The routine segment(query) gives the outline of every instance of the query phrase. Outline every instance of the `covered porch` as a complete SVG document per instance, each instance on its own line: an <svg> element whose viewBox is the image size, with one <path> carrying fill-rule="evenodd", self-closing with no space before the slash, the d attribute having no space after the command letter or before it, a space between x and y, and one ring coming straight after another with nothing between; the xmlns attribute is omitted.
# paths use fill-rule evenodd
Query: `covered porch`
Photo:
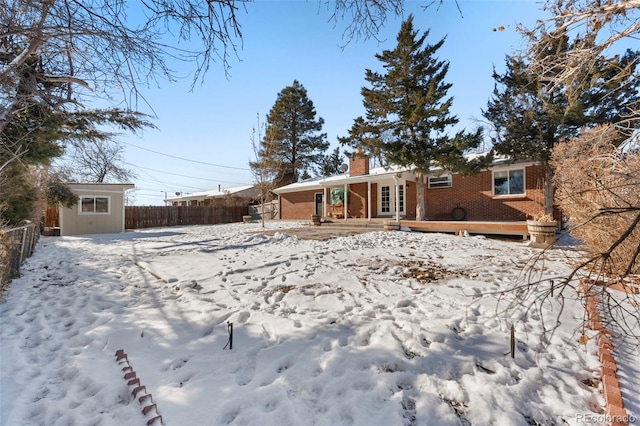
<svg viewBox="0 0 640 426"><path fill-rule="evenodd" d="M379 173L357 176L349 176L336 177L320 181L320 188L315 197L315 214L332 221L357 219L371 221L377 219L381 221L388 220L400 221L401 219L415 217L415 175L409 172L383 171L375 170Z"/></svg>

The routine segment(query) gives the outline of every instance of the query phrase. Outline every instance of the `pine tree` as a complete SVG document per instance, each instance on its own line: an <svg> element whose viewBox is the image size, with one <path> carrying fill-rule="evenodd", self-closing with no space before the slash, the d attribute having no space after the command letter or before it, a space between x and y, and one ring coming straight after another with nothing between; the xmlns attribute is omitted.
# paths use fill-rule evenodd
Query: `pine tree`
<svg viewBox="0 0 640 426"><path fill-rule="evenodd" d="M506 70L503 74L493 73L496 86L483 116L494 125L495 131L492 141L495 152L512 158L539 161L547 166L547 176L545 180L545 211L551 214L553 206L553 171L548 165L551 152L555 145L579 135L583 128L605 123L615 123L624 120L640 103L640 81L634 76L640 53L627 50L624 54L608 58L594 58L592 67L582 69L576 78L564 84L558 84L560 67L550 67L541 72L532 70L529 62L518 56L506 56ZM552 34L543 34L547 42L537 44L538 50L529 53L536 63L547 63L568 60L575 50L581 49L592 41L579 36L572 40L562 30ZM618 143L625 139L625 134L621 133Z"/></svg>
<svg viewBox="0 0 640 426"><path fill-rule="evenodd" d="M278 172L274 182L279 186L299 181L302 171L321 165L323 155L330 145L326 140L326 134L320 132L324 123L322 118L316 119L316 113L313 103L307 96L307 90L295 79L293 84L284 88L277 96L277 100L267 115L265 137L261 142L260 161L264 163L277 165Z"/></svg>
<svg viewBox="0 0 640 426"><path fill-rule="evenodd" d="M23 113L8 124L0 134L0 221L14 225L26 219L38 220L40 218L31 216L43 188L39 188L37 182L29 177L30 167L49 165L52 160L62 156L68 146L73 146L77 149L99 145L105 148L112 147L115 134L105 130L104 126L113 126L134 132L146 127L153 127L144 114L115 108L56 111L34 97L30 98L24 97ZM113 175L115 163L114 158L108 159L103 158L101 166L109 168L109 173ZM16 152L21 161L14 161Z"/></svg>
<svg viewBox="0 0 640 426"><path fill-rule="evenodd" d="M337 147L329 154L324 156L320 165L318 169L318 174L321 176L331 176L340 173L340 168L344 163L343 158L338 147Z"/></svg>
<svg viewBox="0 0 640 426"><path fill-rule="evenodd" d="M444 43L444 38L434 44L425 43L430 31L420 34L413 29L413 15L403 22L397 38L397 46L392 50L385 50L376 56L385 70L384 74L367 69L365 79L372 86L362 88L363 103L366 110L366 119L356 118L348 138L339 139L342 143L369 153L380 153L388 163L413 169L417 177L417 220L424 220L424 177L433 167L438 166L453 172L471 173L482 167L490 159L486 158L472 163L466 161L463 154L466 150L477 147L481 141L481 129L472 134L460 132L451 138L446 132L447 128L458 123L458 119L450 113L453 98L446 95L452 84L445 82L449 64L434 56Z"/></svg>

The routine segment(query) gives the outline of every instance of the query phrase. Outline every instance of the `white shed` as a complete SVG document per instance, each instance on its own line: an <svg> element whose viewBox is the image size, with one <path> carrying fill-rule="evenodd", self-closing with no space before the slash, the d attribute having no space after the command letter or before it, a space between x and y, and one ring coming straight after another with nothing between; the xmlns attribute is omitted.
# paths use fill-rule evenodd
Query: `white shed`
<svg viewBox="0 0 640 426"><path fill-rule="evenodd" d="M135 188L133 184L125 183L70 183L69 186L79 197L77 205L71 208L59 207L60 236L64 236L84 234L109 233L125 232L125 194L127 190Z"/></svg>

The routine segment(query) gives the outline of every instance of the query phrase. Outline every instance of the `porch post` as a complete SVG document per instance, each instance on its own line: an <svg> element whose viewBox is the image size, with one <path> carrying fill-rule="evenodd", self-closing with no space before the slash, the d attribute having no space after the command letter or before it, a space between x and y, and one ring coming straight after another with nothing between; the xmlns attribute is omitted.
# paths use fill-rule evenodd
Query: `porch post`
<svg viewBox="0 0 640 426"><path fill-rule="evenodd" d="M368 211L367 217L369 221L370 221L372 217L371 210L371 181L367 181L367 213Z"/></svg>
<svg viewBox="0 0 640 426"><path fill-rule="evenodd" d="M328 208L327 203L327 192L328 188L324 187L323 188L323 217L327 217Z"/></svg>
<svg viewBox="0 0 640 426"><path fill-rule="evenodd" d="M344 217L345 223L347 220L347 215L348 207L347 209L348 201L348 185L346 182L344 185L344 203L343 207L344 211Z"/></svg>

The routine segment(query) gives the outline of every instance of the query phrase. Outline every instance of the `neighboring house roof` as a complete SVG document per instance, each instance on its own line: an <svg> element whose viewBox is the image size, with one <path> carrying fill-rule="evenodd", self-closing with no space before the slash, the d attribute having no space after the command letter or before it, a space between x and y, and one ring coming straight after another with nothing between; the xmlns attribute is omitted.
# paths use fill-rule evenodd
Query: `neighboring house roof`
<svg viewBox="0 0 640 426"><path fill-rule="evenodd" d="M248 185L244 186L241 186L223 189L210 190L186 194L182 196L173 198L167 198L165 201L169 202L198 200L216 198L223 198L227 196L231 196L235 195L240 196L245 196L247 195L242 193L250 193L254 188L255 190L255 185Z"/></svg>
<svg viewBox="0 0 640 426"><path fill-rule="evenodd" d="M320 189L324 188L364 182L374 182L387 181L395 176L401 177L406 179L415 180L415 174L411 168L394 166L388 167L379 167L371 169L368 174L352 176L348 173L341 174L328 177L318 177L299 182L293 183L273 190L274 193L278 194ZM498 167L511 164L521 164L524 162L517 162L509 157L503 156L494 156L494 160L491 167ZM487 151L482 153L474 153L464 156L469 160L477 158L488 154ZM440 173L447 173L442 168L436 167L431 169L431 174L436 175ZM526 165L535 164L532 162L527 162Z"/></svg>

